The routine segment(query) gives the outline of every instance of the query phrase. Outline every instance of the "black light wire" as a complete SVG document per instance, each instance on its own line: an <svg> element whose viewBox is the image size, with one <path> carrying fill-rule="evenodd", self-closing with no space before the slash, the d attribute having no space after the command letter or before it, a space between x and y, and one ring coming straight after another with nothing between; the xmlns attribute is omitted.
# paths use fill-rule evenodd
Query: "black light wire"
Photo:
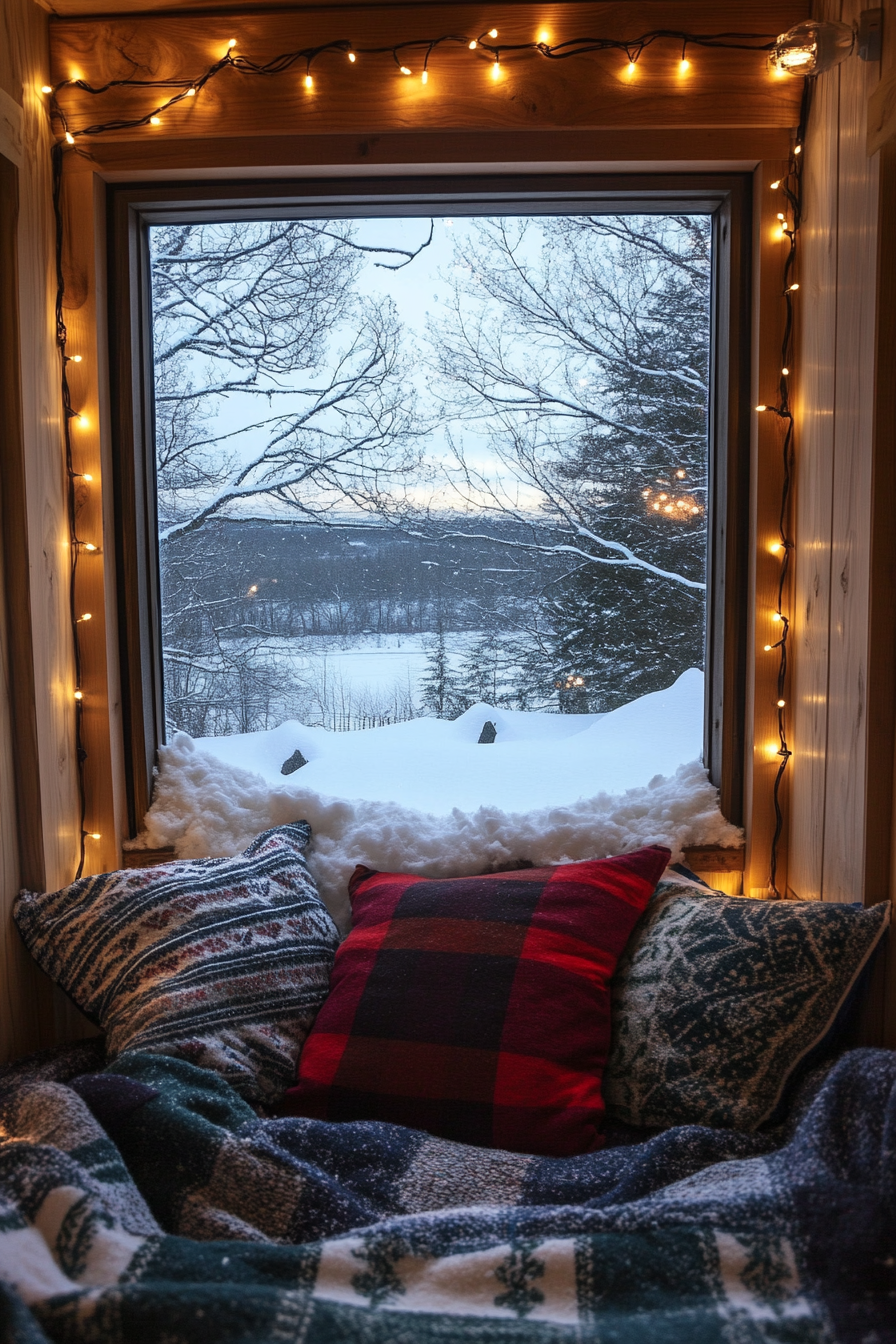
<svg viewBox="0 0 896 1344"><path fill-rule="evenodd" d="M779 651L777 678L777 722L779 763L773 789L775 824L770 853L769 889L775 899L783 899L777 883L779 850L784 827L784 816L781 800L781 789L792 754L787 735L786 698L790 620L783 610L792 556L795 544L791 529L791 501L794 467L794 417L790 402L789 377L783 370L791 370L794 342L794 300L792 287L797 259L798 238L802 219L802 183L804 138L811 102L812 80L806 77L802 95L799 126L789 159L787 176L779 182L792 214L791 225L782 224L782 231L788 238L789 244L783 267L783 297L786 305L777 405L766 407L784 422L785 428L782 445L782 490L778 526L782 556L778 580L776 613L782 624L782 635L771 647Z"/></svg>
<svg viewBox="0 0 896 1344"><path fill-rule="evenodd" d="M69 600L75 679L75 742L80 829L78 879L85 868L87 798L85 776L86 751L83 732L82 650L76 602L77 570L83 543L78 535L78 491L70 424L79 414L73 407L68 377L67 332L64 316L64 222L62 192L65 153L78 139L149 125L152 117L201 92L207 83L227 68L244 75L268 77L283 74L301 61L310 75L312 61L326 54L391 55L400 68L400 52L424 49L424 72L434 51L444 44L472 46L473 39L457 34L447 34L434 39L412 39L388 46L356 47L346 38L278 55L261 64L230 50L195 79L150 80L133 78L115 79L97 87L82 79L62 81L52 88L51 112L60 122L65 138L54 145L52 152L52 194L55 225L56 303L56 340L60 358L70 551ZM474 49L486 52L497 63L503 53L532 52L552 61L609 50L624 51L632 64L654 43L661 40L681 42L683 54L689 45L703 48L768 52L775 44L768 34L740 33L695 34L659 28L634 39L579 37L552 46L545 42L492 45L489 31L476 38ZM173 89L177 92L142 117L99 122L72 132L58 96L65 88L75 88L96 97L117 88ZM781 404L775 411L788 421L784 447L785 473L780 522L784 558L779 585L779 610L782 602L792 544L785 530L791 485L793 426L785 378L781 379ZM792 336L792 304L786 284L794 263L799 215L801 168L792 155L790 176L785 191L794 211L794 228L785 270L785 294L788 307L784 351L788 355ZM779 897L775 884L778 846L783 826L778 790L790 755L785 734L783 711L778 710L782 760L774 788L776 827L772 848L770 886ZM788 622L784 619L778 682L780 700L786 678ZM799 144L809 101L804 94Z"/></svg>

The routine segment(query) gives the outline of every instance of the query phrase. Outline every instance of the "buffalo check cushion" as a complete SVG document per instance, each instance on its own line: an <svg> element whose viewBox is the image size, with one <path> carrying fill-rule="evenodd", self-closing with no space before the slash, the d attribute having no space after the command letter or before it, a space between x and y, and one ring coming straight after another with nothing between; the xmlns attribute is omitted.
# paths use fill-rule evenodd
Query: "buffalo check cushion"
<svg viewBox="0 0 896 1344"><path fill-rule="evenodd" d="M325 994L339 936L308 871L305 855L311 829L304 821L262 832L243 853L231 858L171 862L160 866L85 877L54 893L21 892L13 914L25 941L38 963L107 1034L108 1054L139 1050L176 1056L220 1073L251 1103L271 1106L293 1080L300 1048Z"/></svg>
<svg viewBox="0 0 896 1344"><path fill-rule="evenodd" d="M602 1072L610 1046L610 984L617 961L670 856L667 848L651 847L620 857L477 877L435 880L357 868L349 884L353 929L337 953L329 993L301 1053L297 1084L287 1092L284 1112L331 1120L382 1119L460 1142L544 1155L566 1156L595 1150L602 1145Z"/></svg>

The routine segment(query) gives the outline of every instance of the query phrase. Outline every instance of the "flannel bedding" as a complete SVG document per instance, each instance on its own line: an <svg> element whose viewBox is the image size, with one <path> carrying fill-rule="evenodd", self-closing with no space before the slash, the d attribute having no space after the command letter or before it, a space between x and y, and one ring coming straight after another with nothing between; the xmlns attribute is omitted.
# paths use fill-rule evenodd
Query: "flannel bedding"
<svg viewBox="0 0 896 1344"><path fill-rule="evenodd" d="M554 1159L472 1148L385 1123L260 1118L220 1077L183 1061L149 1054L125 1054L101 1073L13 1072L0 1089L0 1330L24 1344L149 1344L248 1343L345 1344L599 1344L885 1344L896 1339L896 1053L859 1049L809 1081L783 1130L747 1134L686 1125L580 1157Z"/></svg>

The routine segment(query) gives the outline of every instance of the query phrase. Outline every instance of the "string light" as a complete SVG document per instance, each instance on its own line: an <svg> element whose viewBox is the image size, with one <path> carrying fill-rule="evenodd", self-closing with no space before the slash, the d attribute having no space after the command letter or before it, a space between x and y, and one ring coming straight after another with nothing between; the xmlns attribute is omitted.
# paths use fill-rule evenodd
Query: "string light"
<svg viewBox="0 0 896 1344"><path fill-rule="evenodd" d="M70 358L70 361L74 363L78 363L82 362L82 356L79 354L66 358Z"/></svg>
<svg viewBox="0 0 896 1344"><path fill-rule="evenodd" d="M88 838L89 838L95 841L99 841L102 838L100 833L96 832L91 832L87 833Z"/></svg>
<svg viewBox="0 0 896 1344"><path fill-rule="evenodd" d="M665 30L652 30L635 39L582 37L569 39L555 46L550 46L550 35L545 29L540 31L536 42L505 44L501 49L489 47L485 40L498 38L498 29L493 27L476 39L449 34L429 39L415 39L392 46L355 48L345 39L334 40L312 48L282 53L261 64L236 53L237 38L229 38L224 55L204 71L201 77L190 80L160 80L133 78L115 80L112 85L92 86L74 72L56 88L44 85L44 92L57 94L67 86L77 85L82 93L98 96L112 87L175 89L159 106L140 117L93 125L74 131L67 124L65 114L55 101L51 113L60 119L66 143L72 146L81 135L95 136L114 129L120 131L147 125L161 125L160 114L188 97L196 97L210 80L227 67L249 74L272 75L286 73L297 61L307 63L327 52L344 53L354 65L358 54L391 55L402 74L409 76L413 69L398 56L405 47L425 48L427 56L444 44L462 44L473 52L485 45L493 57L492 77L498 79L501 54L506 51L533 53L553 61L604 51L619 50L628 56L627 74L633 77L639 59L645 50L658 41L681 41L682 53L679 68L684 73L691 65L686 53L689 46L717 49L752 51L764 55L773 50L775 43L772 34L750 33L695 34Z"/></svg>
<svg viewBox="0 0 896 1344"><path fill-rule="evenodd" d="M68 480L68 507L71 565L69 589L73 652L77 686L81 678L80 626L91 618L90 613L76 614L75 601L78 560L82 552L100 554L97 544L81 541L77 534L78 480L90 481L89 473L81 476L74 470L70 424L75 418L83 429L90 425L87 417L73 410L66 370L69 362L81 363L81 356L66 355L67 330L64 319L65 281L63 262L64 223L61 194L66 147L74 147L81 136L93 137L148 126L159 127L165 111L188 98L195 99L212 79L228 68L261 77L285 73L298 63L306 64L306 87L312 88L310 61L328 52L344 55L353 66L359 54L391 56L403 75L411 76L411 68L398 57L406 46L425 52L421 82L427 84L429 55L443 44L462 44L472 52L485 45L492 58L492 80L500 80L500 59L503 52L529 53L554 61L606 51L621 51L628 57L627 74L634 77L641 55L656 42L675 41L682 43L681 69L686 68L688 46L767 53L774 48L775 34L749 33L693 34L663 30L650 31L637 38L577 37L551 48L549 32L541 30L537 41L490 47L480 37L475 40L452 34L385 47L358 47L342 38L308 49L282 53L261 64L235 52L237 38L228 39L224 55L195 77L167 80L133 78L116 80L113 85L92 86L75 71L58 86L44 85L41 92L53 96L49 109L59 125L61 139L53 148L53 202L56 242L56 339L60 355L65 449ZM97 98L113 87L176 90L155 107L132 119L117 118L72 130L59 100L59 94L76 83L80 92ZM82 876L85 860L85 838L99 839L99 834L84 829L86 810L85 762L88 758L82 735L80 706L83 695L79 688L75 721L75 756L81 819L81 847L76 877ZM498 28L490 28L485 36L497 40ZM794 154L801 153L801 144L795 145ZM701 511L691 506L691 515Z"/></svg>
<svg viewBox="0 0 896 1344"><path fill-rule="evenodd" d="M83 699L83 692L79 689L74 691L74 699L80 703Z"/></svg>
<svg viewBox="0 0 896 1344"><path fill-rule="evenodd" d="M785 688L787 683L790 622L784 610L793 540L790 534L790 500L792 488L794 457L794 417L789 401L788 379L792 363L794 328L793 296L799 289L799 284L791 280L796 261L802 213L802 139L808 118L812 81L806 78L803 89L799 129L785 176L770 183L771 190L783 189L793 221L789 230L784 222L779 233L790 244L784 261L782 294L785 305L785 318L782 339L778 404L772 407L762 404L755 407L758 412L771 410L784 425L782 452L783 473L778 524L780 539L768 548L780 561L777 585L777 606L771 617L772 622L781 628L781 637L773 644L764 644L765 653L778 649L777 692L776 707L777 713L778 744L773 753L779 761L773 787L775 826L771 842L768 890L772 899L782 899L778 884L778 858L784 823L780 792L789 761L793 754L787 735ZM786 214L778 212L778 219L786 222Z"/></svg>
<svg viewBox="0 0 896 1344"><path fill-rule="evenodd" d="M304 78L304 83L305 87L309 89L313 87L313 78L311 74L307 73Z"/></svg>
<svg viewBox="0 0 896 1344"><path fill-rule="evenodd" d="M424 85L428 83L428 70L424 69L421 76L421 83Z"/></svg>
<svg viewBox="0 0 896 1344"><path fill-rule="evenodd" d="M82 473L80 478L84 481L88 483L92 483L94 479L92 473Z"/></svg>
<svg viewBox="0 0 896 1344"><path fill-rule="evenodd" d="M92 618L92 613L88 612L82 614L78 619L79 622L89 622Z"/></svg>

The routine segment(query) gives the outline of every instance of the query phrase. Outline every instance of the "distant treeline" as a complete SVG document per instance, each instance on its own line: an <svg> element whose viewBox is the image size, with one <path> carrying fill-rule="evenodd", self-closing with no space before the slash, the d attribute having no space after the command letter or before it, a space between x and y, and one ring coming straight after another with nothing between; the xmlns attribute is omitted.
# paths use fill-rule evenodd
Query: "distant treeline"
<svg viewBox="0 0 896 1344"><path fill-rule="evenodd" d="M557 557L527 554L499 543L526 541L526 529L504 520L488 527L495 541L443 534L465 530L465 523L446 521L432 537L409 535L393 528L220 521L162 547L163 606L171 613L198 605L218 611L229 605L234 623L281 636L412 634L443 630L465 631L512 628L531 611L531 595L561 576L568 565Z"/></svg>

